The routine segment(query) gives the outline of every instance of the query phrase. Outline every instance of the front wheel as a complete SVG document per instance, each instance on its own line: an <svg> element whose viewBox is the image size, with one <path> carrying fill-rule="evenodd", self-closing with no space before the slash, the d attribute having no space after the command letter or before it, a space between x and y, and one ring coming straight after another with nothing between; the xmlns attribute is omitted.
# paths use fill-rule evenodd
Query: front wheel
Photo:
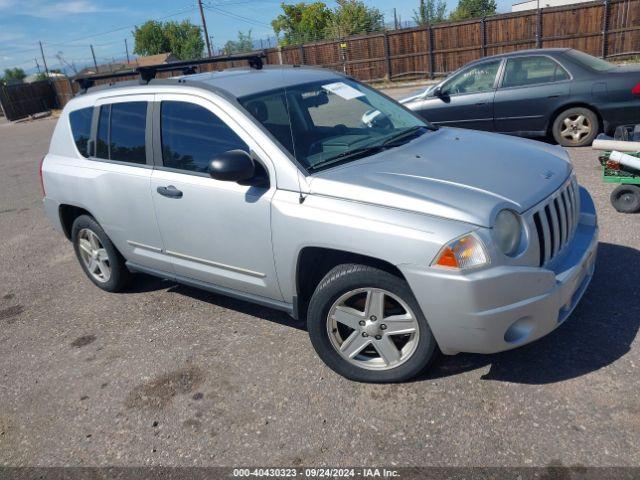
<svg viewBox="0 0 640 480"><path fill-rule="evenodd" d="M581 107L574 108L570 108L560 113L556 118L552 127L552 133L557 143L563 146L572 147L590 146L597 134L599 129L599 124L597 115L591 110Z"/></svg>
<svg viewBox="0 0 640 480"><path fill-rule="evenodd" d="M354 264L346 264L335 267L321 281L313 294L308 311L308 328L311 341L320 358L334 371L349 379L367 382L399 382L413 377L426 368L435 356L437 351L435 339L419 306L406 282L390 273L369 266Z"/></svg>

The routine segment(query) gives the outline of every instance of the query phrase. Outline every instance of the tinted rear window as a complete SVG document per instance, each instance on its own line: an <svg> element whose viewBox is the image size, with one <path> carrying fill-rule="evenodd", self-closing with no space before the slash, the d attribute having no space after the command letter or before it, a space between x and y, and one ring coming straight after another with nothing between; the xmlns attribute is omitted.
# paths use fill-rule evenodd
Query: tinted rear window
<svg viewBox="0 0 640 480"><path fill-rule="evenodd" d="M147 107L147 102L126 102L102 106L99 119L97 141L97 157L106 159L138 164L146 164L145 135Z"/></svg>
<svg viewBox="0 0 640 480"><path fill-rule="evenodd" d="M602 59L592 56L581 51L572 49L565 53L583 65L593 70L600 71L607 71L616 67L614 65Z"/></svg>
<svg viewBox="0 0 640 480"><path fill-rule="evenodd" d="M70 112L69 116L72 134L77 148L81 155L85 157L89 156L87 145L91 135L91 124L93 112L93 107L90 107L81 109Z"/></svg>

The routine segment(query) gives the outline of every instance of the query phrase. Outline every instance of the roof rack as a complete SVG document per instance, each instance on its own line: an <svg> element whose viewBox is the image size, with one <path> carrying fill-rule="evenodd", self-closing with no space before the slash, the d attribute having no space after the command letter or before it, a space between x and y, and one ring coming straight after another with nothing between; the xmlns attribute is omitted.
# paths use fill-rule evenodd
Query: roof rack
<svg viewBox="0 0 640 480"><path fill-rule="evenodd" d="M157 72L175 71L180 70L186 75L196 73L196 66L204 64L209 64L232 61L247 60L250 67L259 70L263 68L263 60L266 56L264 52L250 54L230 55L222 57L210 57L201 59L138 67L130 70L111 73L88 76L75 79L82 91L86 92L90 88L94 86L97 80L103 80L121 78L139 74L140 84L147 84L156 77Z"/></svg>

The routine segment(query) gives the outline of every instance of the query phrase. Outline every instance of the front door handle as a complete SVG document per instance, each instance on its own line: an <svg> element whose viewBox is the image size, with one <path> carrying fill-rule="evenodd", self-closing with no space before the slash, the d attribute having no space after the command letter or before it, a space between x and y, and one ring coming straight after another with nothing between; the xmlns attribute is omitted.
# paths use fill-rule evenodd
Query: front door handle
<svg viewBox="0 0 640 480"><path fill-rule="evenodd" d="M174 186L170 185L165 187L161 186L157 187L157 192L161 195L171 198L182 198L183 194L183 192L179 190Z"/></svg>

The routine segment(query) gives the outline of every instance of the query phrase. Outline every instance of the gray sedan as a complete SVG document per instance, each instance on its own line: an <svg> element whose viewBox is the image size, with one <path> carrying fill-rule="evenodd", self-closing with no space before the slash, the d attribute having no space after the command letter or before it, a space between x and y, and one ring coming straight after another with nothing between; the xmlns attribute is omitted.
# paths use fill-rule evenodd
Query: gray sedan
<svg viewBox="0 0 640 480"><path fill-rule="evenodd" d="M566 49L541 49L522 51L484 58L466 65L436 85L402 100L405 105L435 124L498 132L530 137L552 136L562 146L589 146L599 132L611 133L616 126L640 122L640 65L617 66L577 50Z"/></svg>

